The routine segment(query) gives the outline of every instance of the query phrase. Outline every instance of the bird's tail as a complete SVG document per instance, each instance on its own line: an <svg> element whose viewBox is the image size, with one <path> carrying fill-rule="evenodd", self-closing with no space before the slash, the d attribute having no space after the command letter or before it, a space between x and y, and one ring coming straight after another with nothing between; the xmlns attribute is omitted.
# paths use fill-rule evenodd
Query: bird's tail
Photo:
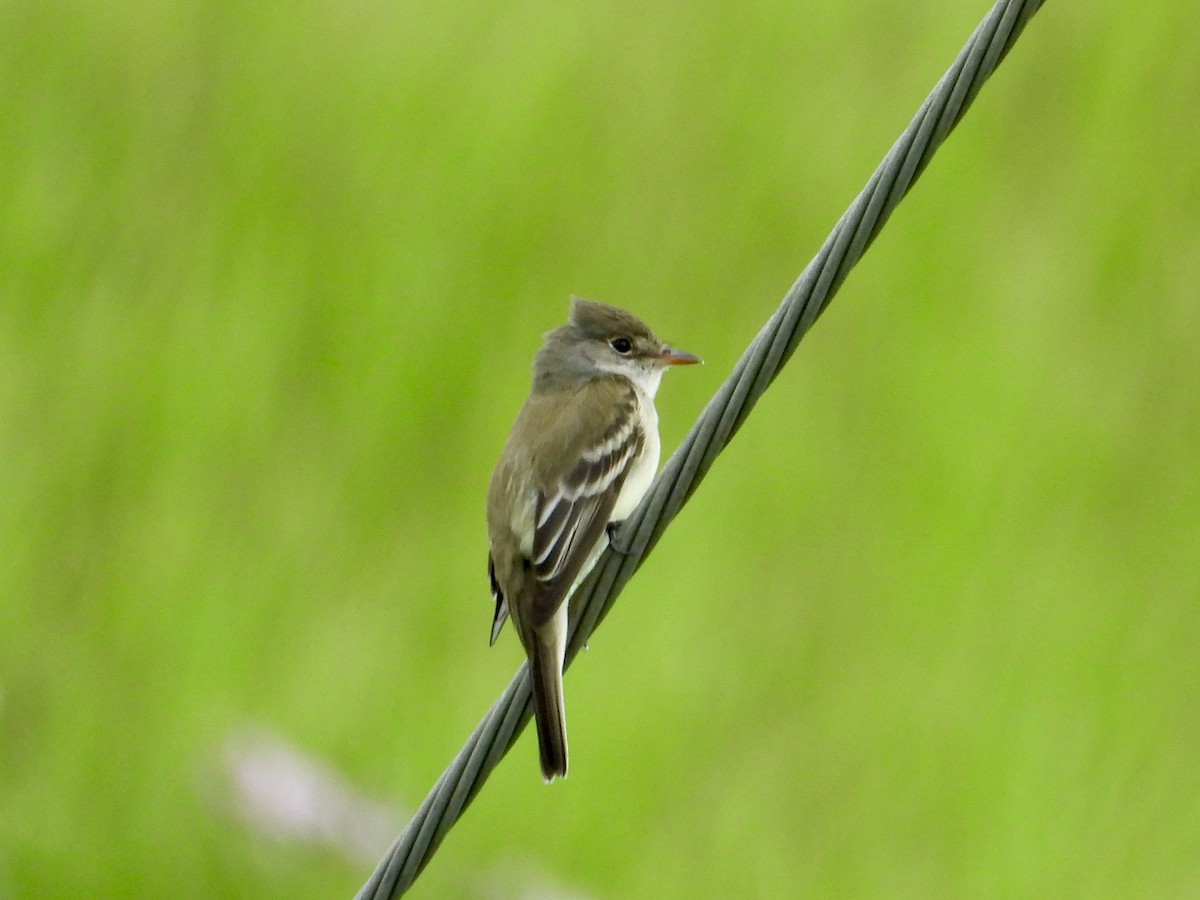
<svg viewBox="0 0 1200 900"><path fill-rule="evenodd" d="M565 777L567 773L568 754L563 685L563 655L559 647L535 639L530 662L535 721L537 729L541 768L544 779L548 784L556 777Z"/></svg>

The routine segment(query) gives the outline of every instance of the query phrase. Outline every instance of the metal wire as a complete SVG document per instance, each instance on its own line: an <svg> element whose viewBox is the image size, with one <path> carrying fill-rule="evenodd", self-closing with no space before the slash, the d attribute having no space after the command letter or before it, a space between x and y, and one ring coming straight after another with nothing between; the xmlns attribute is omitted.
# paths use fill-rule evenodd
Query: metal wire
<svg viewBox="0 0 1200 900"><path fill-rule="evenodd" d="M943 142L1044 0L1000 0L988 13L865 186L712 399L638 507L613 538L620 551L610 548L572 599L572 628L567 657L568 665L608 611L629 578L633 575L772 381ZM519 736L531 714L529 675L524 664L502 696L496 701L357 896L358 900L381 900L398 897L410 887L495 766Z"/></svg>

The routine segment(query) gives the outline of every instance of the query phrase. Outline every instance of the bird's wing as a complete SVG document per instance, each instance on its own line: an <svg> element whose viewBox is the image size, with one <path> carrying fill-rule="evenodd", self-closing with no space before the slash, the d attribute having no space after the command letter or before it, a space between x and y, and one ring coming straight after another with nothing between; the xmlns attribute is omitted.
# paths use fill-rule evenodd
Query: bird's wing
<svg viewBox="0 0 1200 900"><path fill-rule="evenodd" d="M632 386L607 408L612 411L592 433L574 442L578 452L577 461L565 474L539 492L535 506L534 531L530 561L537 588L532 611L533 626L537 627L552 617L567 596L600 541L629 471L644 449L645 437L640 423L638 398Z"/></svg>

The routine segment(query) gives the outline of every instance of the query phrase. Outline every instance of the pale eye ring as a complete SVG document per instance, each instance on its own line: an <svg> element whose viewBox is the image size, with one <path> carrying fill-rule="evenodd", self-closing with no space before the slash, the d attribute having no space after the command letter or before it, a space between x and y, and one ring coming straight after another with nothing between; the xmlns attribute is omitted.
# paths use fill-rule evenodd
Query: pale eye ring
<svg viewBox="0 0 1200 900"><path fill-rule="evenodd" d="M618 353L622 355L626 355L632 351L632 343L627 337L618 337L610 340L610 346Z"/></svg>

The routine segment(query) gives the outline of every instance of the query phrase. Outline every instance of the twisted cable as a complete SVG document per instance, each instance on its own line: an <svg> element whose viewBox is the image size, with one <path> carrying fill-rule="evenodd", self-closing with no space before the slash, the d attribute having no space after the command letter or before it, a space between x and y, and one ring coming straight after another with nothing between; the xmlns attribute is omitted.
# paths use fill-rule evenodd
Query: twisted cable
<svg viewBox="0 0 1200 900"><path fill-rule="evenodd" d="M975 31L861 191L707 406L639 505L614 536L614 542L570 601L572 622L567 655L568 665L607 613L627 581L640 566L772 381L944 141L1044 0L999 0ZM493 705L359 893L356 900L390 900L403 894L412 884L494 768L520 734L532 714L528 666L523 664L502 696Z"/></svg>

